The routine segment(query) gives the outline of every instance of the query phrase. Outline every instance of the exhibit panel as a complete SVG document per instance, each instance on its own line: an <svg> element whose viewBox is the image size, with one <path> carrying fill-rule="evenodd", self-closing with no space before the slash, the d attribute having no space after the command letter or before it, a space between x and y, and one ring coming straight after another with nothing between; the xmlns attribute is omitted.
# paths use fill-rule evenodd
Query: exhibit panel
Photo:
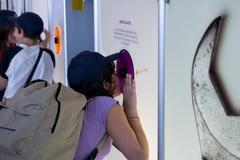
<svg viewBox="0 0 240 160"><path fill-rule="evenodd" d="M50 49L55 53L56 63L54 74L54 81L58 82L62 82L63 84L67 84L67 43L68 45L66 38L67 31L66 24L66 9L65 2L62 0L53 0L48 2L48 6L49 14L48 12L49 24L49 30L51 34L50 45ZM56 4L59 7L55 7ZM58 48L59 46L58 51L57 50L57 46Z"/></svg>
<svg viewBox="0 0 240 160"><path fill-rule="evenodd" d="M68 65L73 57L82 51L87 50L94 50L94 26L93 21L94 17L93 13L93 0L89 0L85 2L85 11L77 10L73 9L72 1L64 1L54 0L52 1L48 1L49 11L49 28L51 33L50 48L54 51L56 59L56 65L54 75L54 80L57 82L61 82L68 86L67 77L67 69Z"/></svg>
<svg viewBox="0 0 240 160"><path fill-rule="evenodd" d="M240 159L239 150L239 132L238 134L240 120L239 116L240 104L239 100L240 96L238 87L240 83L238 72L240 56L238 53L239 49L240 31L240 24L239 17L240 1L230 0L204 0L200 1L194 0L184 0L180 1L174 0L168 3L166 7L166 39L165 62L165 160L185 160L218 159L220 160L229 159L233 160Z"/></svg>
<svg viewBox="0 0 240 160"><path fill-rule="evenodd" d="M133 60L136 83L137 87L138 105L139 112L141 119L149 144L150 159L152 160L157 159L158 149L158 1L154 0L143 0L121 1L113 0L109 1L105 0L100 0L98 10L98 16L99 20L97 24L99 25L99 43L99 51L104 54L107 55L118 52L122 49L128 50ZM106 159L112 160L110 159L120 160L125 159L123 155L119 153L116 149L112 148L110 155Z"/></svg>

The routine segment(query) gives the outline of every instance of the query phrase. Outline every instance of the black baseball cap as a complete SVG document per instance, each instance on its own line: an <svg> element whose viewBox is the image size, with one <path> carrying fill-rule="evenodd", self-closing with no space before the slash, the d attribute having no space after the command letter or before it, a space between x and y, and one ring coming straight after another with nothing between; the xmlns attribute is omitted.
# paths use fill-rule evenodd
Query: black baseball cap
<svg viewBox="0 0 240 160"><path fill-rule="evenodd" d="M101 77L107 65L112 62L120 58L120 53L116 53L109 56L105 57L99 53L95 52L87 51L83 51L73 58L70 63L68 67L68 80L69 86L73 88L73 89L77 89L73 86L77 86L80 87L76 90L81 92L81 91L86 89L92 88L92 86L98 83L101 79Z"/></svg>
<svg viewBox="0 0 240 160"><path fill-rule="evenodd" d="M14 11L8 10L0 10L0 25L14 25L13 19L14 20L17 16L17 15Z"/></svg>
<svg viewBox="0 0 240 160"><path fill-rule="evenodd" d="M15 22L24 32L26 37L32 38L36 38L40 39L40 36L43 31L44 27L44 25L43 21L40 16L32 12L25 12L17 18L16 18Z"/></svg>

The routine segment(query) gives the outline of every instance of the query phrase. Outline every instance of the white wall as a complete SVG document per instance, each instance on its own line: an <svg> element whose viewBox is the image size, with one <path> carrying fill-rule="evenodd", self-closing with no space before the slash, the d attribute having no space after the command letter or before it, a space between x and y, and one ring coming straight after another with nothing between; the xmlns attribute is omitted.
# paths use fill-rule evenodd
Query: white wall
<svg viewBox="0 0 240 160"><path fill-rule="evenodd" d="M39 16L43 19L44 23L44 28L49 29L49 25L48 22L49 24L48 13L49 13L48 10L48 0L31 0L31 4L32 2L31 6L32 6L31 10L36 13L40 15Z"/></svg>
<svg viewBox="0 0 240 160"><path fill-rule="evenodd" d="M158 112L158 62L158 2L155 0L114 0L100 0L100 12L99 16L100 20L99 27L100 27L99 40L100 52L106 55L118 52L124 48L129 51L133 59L135 70L140 73L136 75L136 79L138 102L138 107L142 123L148 139L150 152L150 160L156 160L158 151L157 148ZM114 147L107 159L121 160L125 159Z"/></svg>
<svg viewBox="0 0 240 160"><path fill-rule="evenodd" d="M240 82L239 78L240 56L239 52L240 46L239 44L240 40L240 24L239 17L240 1L232 0L199 0L171 0L167 6L166 47L165 71L166 75L165 80L165 160L201 160L201 156L200 145L193 111L191 89L191 70L194 56L199 42L203 34L213 19L218 16L225 16L223 32L221 36L221 43L218 54L217 70L219 71L228 95L232 103L237 109L240 105L240 95L239 88Z"/></svg>

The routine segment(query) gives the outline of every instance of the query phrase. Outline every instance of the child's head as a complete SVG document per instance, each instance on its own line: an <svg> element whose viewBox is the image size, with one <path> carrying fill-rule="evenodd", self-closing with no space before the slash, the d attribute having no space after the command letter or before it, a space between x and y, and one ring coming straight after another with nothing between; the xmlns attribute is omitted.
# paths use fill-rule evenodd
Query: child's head
<svg viewBox="0 0 240 160"><path fill-rule="evenodd" d="M43 21L40 16L32 12L25 12L15 20L16 25L14 34L19 44L24 37L27 38L34 40L38 40L41 41L41 36L40 38L42 31L43 33L44 25Z"/></svg>
<svg viewBox="0 0 240 160"><path fill-rule="evenodd" d="M15 40L13 36L14 27L14 23L12 19L16 18L17 16L15 12L14 11L6 10L1 10L0 13L0 42L1 46L8 46L12 43L15 43Z"/></svg>
<svg viewBox="0 0 240 160"><path fill-rule="evenodd" d="M110 96L112 97L116 95L116 94L120 94L120 92L117 78L115 74L115 66L114 61L118 59L120 57L120 53L118 53L105 57L100 54L96 52L86 51L79 53L77 56L72 59L68 67L68 80L70 87L74 89L76 91L84 94L88 98L90 98L96 96Z"/></svg>

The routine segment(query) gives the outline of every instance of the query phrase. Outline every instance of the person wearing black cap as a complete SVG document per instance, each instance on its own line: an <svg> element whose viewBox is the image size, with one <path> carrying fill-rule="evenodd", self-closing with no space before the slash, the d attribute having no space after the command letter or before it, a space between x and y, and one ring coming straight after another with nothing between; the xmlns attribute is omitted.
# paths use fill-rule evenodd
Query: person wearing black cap
<svg viewBox="0 0 240 160"><path fill-rule="evenodd" d="M16 46L15 45L16 41L13 35L14 29L14 22L10 19L14 18L18 17L17 16L15 12L10 10L0 10L0 72L1 72L5 73L6 65L8 60L6 59L9 59L5 57L10 57L19 51L19 49L14 47ZM3 96L5 91L3 90L1 91L0 92L0 100L1 100ZM10 50L13 46L15 49L11 50L11 54L8 54L9 48Z"/></svg>
<svg viewBox="0 0 240 160"><path fill-rule="evenodd" d="M41 38L40 36L43 31L43 22L40 16L32 12L25 12L20 16L12 20L15 24L13 35L15 38L21 49L13 56L9 60L7 65L4 65L5 73L2 71L0 71L0 90L6 89L4 96L5 99L13 97L18 90L24 86L28 78L37 59L40 52L40 46ZM45 80L51 84L53 80L54 63L54 54L49 49L44 49L40 58L39 62L31 80L41 79Z"/></svg>
<svg viewBox="0 0 240 160"><path fill-rule="evenodd" d="M12 34L14 30L14 22L11 21L11 18L17 17L16 13L14 11L8 10L1 10L0 13L0 44L1 48L12 47L10 46L15 45L16 42Z"/></svg>
<svg viewBox="0 0 240 160"><path fill-rule="evenodd" d="M72 59L68 67L68 82L70 87L76 91L85 95L88 101L85 110L85 115L82 129L80 135L75 160L80 160L87 159L91 156L93 156L93 152L98 143L99 143L106 133L110 136L108 142L100 152L96 155L96 159L101 160L109 153L112 143L127 159L136 160L148 160L148 143L145 134L143 130L137 110L136 101L136 97L135 80L132 80L131 75L127 74L124 85L123 94L123 105L121 106L118 101L113 98L121 94L118 78L115 73L115 66L114 61L118 59L121 53L117 53L106 57L102 56L100 53L88 51L85 51L80 53Z"/></svg>
<svg viewBox="0 0 240 160"><path fill-rule="evenodd" d="M15 26L13 21L11 20L17 17L16 13L14 11L8 10L0 10L0 64L4 56L4 53L10 48L15 46L16 41L14 35L13 37L14 27Z"/></svg>

